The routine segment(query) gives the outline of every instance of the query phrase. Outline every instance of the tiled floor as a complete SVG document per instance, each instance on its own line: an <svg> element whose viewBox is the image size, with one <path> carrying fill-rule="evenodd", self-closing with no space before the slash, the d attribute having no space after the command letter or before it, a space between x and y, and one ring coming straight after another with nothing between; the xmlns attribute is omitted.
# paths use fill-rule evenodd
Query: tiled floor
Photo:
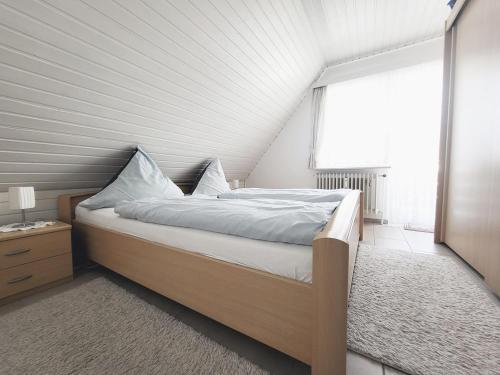
<svg viewBox="0 0 500 375"><path fill-rule="evenodd" d="M382 364L371 359L365 357L353 352L349 351L347 357L347 375L408 375L404 373L390 367Z"/></svg>
<svg viewBox="0 0 500 375"><path fill-rule="evenodd" d="M386 248L411 251L415 252L441 255L456 256L452 251L445 246L440 244L435 244L433 239L434 233L419 232L406 230L398 226L383 225L371 223L365 223L364 227L363 242L373 246Z"/></svg>

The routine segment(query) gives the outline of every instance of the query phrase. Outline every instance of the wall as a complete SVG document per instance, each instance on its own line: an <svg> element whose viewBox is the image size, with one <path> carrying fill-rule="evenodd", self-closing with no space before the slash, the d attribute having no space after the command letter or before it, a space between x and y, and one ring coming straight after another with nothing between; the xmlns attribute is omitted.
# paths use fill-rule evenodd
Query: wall
<svg viewBox="0 0 500 375"><path fill-rule="evenodd" d="M317 87L357 78L362 76L380 73L390 70L418 64L434 60L442 56L443 51L444 37L438 37L423 42L417 43L411 45L377 54L364 58L341 64L329 66L321 75L313 86Z"/></svg>
<svg viewBox="0 0 500 375"><path fill-rule="evenodd" d="M396 0L357 1L323 0L302 0L306 5L306 10L310 15L311 23L315 30L325 55L327 64L332 65L372 55L443 35L444 22L450 11L446 0Z"/></svg>
<svg viewBox="0 0 500 375"><path fill-rule="evenodd" d="M0 0L0 193L15 185L33 185L38 190L100 187L121 167L136 144L141 143L148 150L164 172L177 181L192 181L209 157L220 156L228 178L245 178L299 103L305 91L323 68L324 60L300 0L273 3L175 0L161 2L152 0L131 1Z"/></svg>
<svg viewBox="0 0 500 375"><path fill-rule="evenodd" d="M308 169L310 131L311 105L312 96L310 92L303 100L285 126L249 176L246 181L246 187L280 188L284 187L295 188L308 188L315 187L314 175L314 171Z"/></svg>
<svg viewBox="0 0 500 375"><path fill-rule="evenodd" d="M427 39L441 33L440 25L446 6L427 0L418 15L409 13L407 6L393 7L388 14L384 3L375 9L353 8L351 4L344 4L345 11L334 1L313 4L326 7L310 13L311 2L300 0L274 1L196 1L174 0L164 1L0 0L0 192L6 192L9 186L34 186L37 191L53 191L48 196L70 189L86 189L100 187L123 165L135 145L140 143L148 150L164 172L177 181L192 181L210 157L220 156L228 179L247 177L296 108L307 89L326 64L325 52L331 60L345 59L346 55L364 53L372 48L383 49L398 44ZM351 31L347 36L334 30L323 42L310 25L328 21L336 27L335 17L341 17ZM374 17L365 18L373 11L390 19L404 19L408 17L417 22L405 23L404 33L385 22L373 23ZM288 184L296 186L309 185L310 171L297 169ZM291 157L302 163L305 156L302 141L309 137L304 134L300 140L296 140L297 151ZM53 217L55 212L52 203L43 202L38 215ZM13 218L2 200L0 211L5 220ZM308 120L303 108L301 124ZM419 19L425 20L426 28L422 28ZM344 38L341 46L337 37Z"/></svg>
<svg viewBox="0 0 500 375"><path fill-rule="evenodd" d="M312 89L310 89L308 94L248 177L246 183L246 187L293 188L315 188L314 171L308 169L309 150L310 144L311 105ZM411 61L415 64L442 58L444 38L438 38L433 40L406 47L396 50L347 63L327 68L312 86L320 86L394 69L400 68L411 65Z"/></svg>

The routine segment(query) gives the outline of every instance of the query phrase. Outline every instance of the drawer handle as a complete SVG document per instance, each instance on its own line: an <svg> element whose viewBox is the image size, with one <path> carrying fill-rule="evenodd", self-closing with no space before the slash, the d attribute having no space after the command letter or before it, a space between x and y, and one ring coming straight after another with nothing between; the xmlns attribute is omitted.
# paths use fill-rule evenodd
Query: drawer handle
<svg viewBox="0 0 500 375"><path fill-rule="evenodd" d="M18 250L14 250L4 254L4 256L14 256L23 254L27 253L31 251L31 249L20 249Z"/></svg>
<svg viewBox="0 0 500 375"><path fill-rule="evenodd" d="M8 284L13 284L24 281L31 279L34 276L30 274L31 275L27 275L14 278L7 281Z"/></svg>

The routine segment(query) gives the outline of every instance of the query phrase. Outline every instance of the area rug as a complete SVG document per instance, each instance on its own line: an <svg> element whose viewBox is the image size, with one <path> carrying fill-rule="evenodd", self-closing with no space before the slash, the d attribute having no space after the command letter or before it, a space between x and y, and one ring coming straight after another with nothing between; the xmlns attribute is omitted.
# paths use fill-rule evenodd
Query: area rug
<svg viewBox="0 0 500 375"><path fill-rule="evenodd" d="M352 350L410 374L437 375L500 374L500 307L498 302L458 260L445 256L412 253L405 251L378 249L363 245L359 249L349 305L348 322L348 346Z"/></svg>
<svg viewBox="0 0 500 375"><path fill-rule="evenodd" d="M147 303L104 277L100 277L27 305L0 314L0 373L12 375L41 374L59 375L66 374L202 374L265 374L269 373L208 338L154 306Z"/></svg>

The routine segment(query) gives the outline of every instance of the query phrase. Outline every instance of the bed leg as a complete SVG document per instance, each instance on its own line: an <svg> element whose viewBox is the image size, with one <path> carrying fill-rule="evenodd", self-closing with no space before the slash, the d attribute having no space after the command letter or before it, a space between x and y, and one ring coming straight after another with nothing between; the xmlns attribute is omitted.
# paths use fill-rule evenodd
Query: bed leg
<svg viewBox="0 0 500 375"><path fill-rule="evenodd" d="M347 242L331 238L316 238L313 243L313 306L314 312L312 354L312 375L346 375L347 330L348 269L349 257L349 246Z"/></svg>

